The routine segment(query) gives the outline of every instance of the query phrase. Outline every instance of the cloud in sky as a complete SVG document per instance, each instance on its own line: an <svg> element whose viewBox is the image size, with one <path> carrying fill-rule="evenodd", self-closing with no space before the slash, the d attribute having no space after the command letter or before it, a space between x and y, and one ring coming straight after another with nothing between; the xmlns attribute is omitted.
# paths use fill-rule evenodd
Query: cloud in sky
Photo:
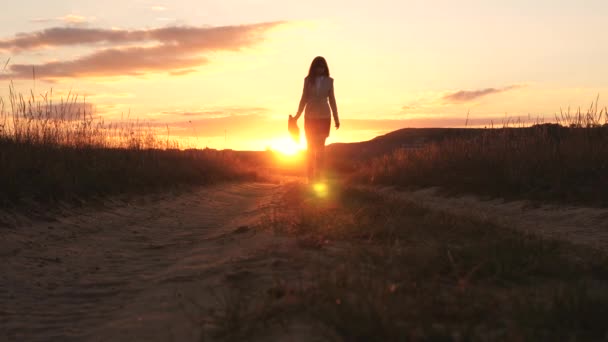
<svg viewBox="0 0 608 342"><path fill-rule="evenodd" d="M457 103L461 103L473 101L479 98L494 94L505 92L514 89L521 87L517 85L513 85L508 87L500 88L488 88L477 90L462 90L452 93L446 95L442 98L445 101Z"/></svg>
<svg viewBox="0 0 608 342"><path fill-rule="evenodd" d="M180 76L185 75L196 72L198 70L194 69L182 69L184 70L179 70L171 71L168 73L172 76Z"/></svg>
<svg viewBox="0 0 608 342"><path fill-rule="evenodd" d="M201 109L192 111L193 110L185 111L181 110L165 111L160 114L169 115L174 118L178 117L199 118L207 119L214 118L222 118L235 116L258 115L262 115L268 113L268 109L261 107L244 107L235 106L231 107L218 107Z"/></svg>
<svg viewBox="0 0 608 342"><path fill-rule="evenodd" d="M77 24L84 23L89 21L89 18L83 16L72 14L71 14L64 16L57 19L60 20L66 23L71 24Z"/></svg>
<svg viewBox="0 0 608 342"><path fill-rule="evenodd" d="M208 59L202 54L214 51L236 51L253 45L261 41L266 31L283 23L281 22L264 23L234 26L208 27L186 27L176 26L153 29L131 30L122 30L67 27L58 27L30 33L21 33L10 39L0 40L0 51L11 52L17 54L49 47L58 47L88 45L104 43L116 46L108 48L98 48L91 53L72 60L54 61L36 65L14 64L9 67L8 73L0 75L0 79L18 79L31 78L33 66L39 78L55 78L70 77L139 75L149 72L169 72L175 75L188 73L195 67L208 63ZM121 47L125 44L141 44L133 46Z"/></svg>
<svg viewBox="0 0 608 342"><path fill-rule="evenodd" d="M238 139L249 139L253 137L266 136L275 136L284 130L283 125L276 125L276 123L267 117L256 114L239 115L203 118L201 117L193 117L189 120L183 121L161 122L153 122L148 126L162 129L167 126L170 127L171 132L178 136L188 136L194 133L203 137L222 137L227 134L233 137L238 137Z"/></svg>
<svg viewBox="0 0 608 342"><path fill-rule="evenodd" d="M61 17L51 18L38 18L30 20L31 22L38 23L62 22L66 24L73 24L71 25L79 24L83 24L94 21L96 17L87 17L75 14L69 14Z"/></svg>
<svg viewBox="0 0 608 342"><path fill-rule="evenodd" d="M160 12L168 10L167 9L167 7L158 5L154 6L153 5L150 9L154 11Z"/></svg>

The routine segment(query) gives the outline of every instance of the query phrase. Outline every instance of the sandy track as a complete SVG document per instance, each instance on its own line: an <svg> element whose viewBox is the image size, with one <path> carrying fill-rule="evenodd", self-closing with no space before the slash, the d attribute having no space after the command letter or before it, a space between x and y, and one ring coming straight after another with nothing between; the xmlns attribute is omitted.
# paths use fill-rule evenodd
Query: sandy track
<svg viewBox="0 0 608 342"><path fill-rule="evenodd" d="M186 194L158 196L129 203L110 203L103 209L81 210L58 218L53 222L29 222L22 218L16 226L4 228L0 237L0 340L17 341L76 340L106 341L127 340L192 340L198 335L196 311L193 318L187 304L192 298L212 300L212 294L204 293L204 289L230 281L246 282L256 268L266 270L281 263L267 255L263 258L256 257L263 251L272 250L274 243L268 234L258 233L250 227L258 223L265 207L280 195L282 186L269 184L232 184L199 189Z"/></svg>
<svg viewBox="0 0 608 342"><path fill-rule="evenodd" d="M608 250L608 209L580 207L559 205L536 205L528 201L512 201L506 202L501 199L483 200L473 196L448 197L439 195L436 188L432 188L415 191L397 191L392 188L388 187L378 190L382 193L416 203L432 210L461 216L472 217L496 224L503 227L516 229L541 236L546 238L563 240L582 245L604 250Z"/></svg>

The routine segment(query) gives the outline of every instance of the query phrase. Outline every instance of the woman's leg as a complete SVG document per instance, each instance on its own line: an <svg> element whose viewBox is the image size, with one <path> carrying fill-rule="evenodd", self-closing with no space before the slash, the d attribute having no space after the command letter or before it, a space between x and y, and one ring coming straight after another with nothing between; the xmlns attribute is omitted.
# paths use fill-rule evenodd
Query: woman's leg
<svg viewBox="0 0 608 342"><path fill-rule="evenodd" d="M315 177L317 181L320 181L324 179L325 173L325 167L324 169L325 163L325 158L324 154L325 150L325 139L327 138L321 137L316 143L316 164Z"/></svg>
<svg viewBox="0 0 608 342"><path fill-rule="evenodd" d="M305 121L305 126L307 141L307 169L309 182L319 181L322 177L324 172L324 158L325 140L329 134L330 120L318 119Z"/></svg>
<svg viewBox="0 0 608 342"><path fill-rule="evenodd" d="M316 154L316 150L315 145L312 139L308 138L310 139L307 142L307 173L309 183L314 181L314 175Z"/></svg>

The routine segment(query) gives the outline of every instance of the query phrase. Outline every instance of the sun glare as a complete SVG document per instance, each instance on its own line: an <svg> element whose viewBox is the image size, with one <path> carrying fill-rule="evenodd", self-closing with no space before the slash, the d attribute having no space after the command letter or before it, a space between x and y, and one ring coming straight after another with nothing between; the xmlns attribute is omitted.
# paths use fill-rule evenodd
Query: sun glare
<svg viewBox="0 0 608 342"><path fill-rule="evenodd" d="M271 142L270 147L271 151L279 152L281 155L290 157L298 155L303 149L302 145L295 142L291 139L287 137L283 139L278 139Z"/></svg>

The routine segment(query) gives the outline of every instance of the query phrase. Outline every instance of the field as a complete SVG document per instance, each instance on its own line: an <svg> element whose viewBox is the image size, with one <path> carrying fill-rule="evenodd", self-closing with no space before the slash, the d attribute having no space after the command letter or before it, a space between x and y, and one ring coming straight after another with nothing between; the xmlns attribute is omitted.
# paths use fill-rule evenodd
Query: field
<svg viewBox="0 0 608 342"><path fill-rule="evenodd" d="M259 228L296 239L298 249L282 254L295 269L279 275L273 285L253 294L235 285L232 294L237 297L225 309L217 336L235 340L267 331L269 323L289 325L295 322L309 322L329 340L365 341L426 340L486 341L521 340L539 341L566 340L601 340L607 337L608 297L608 261L606 254L562 241L544 239L532 234L497 226L491 223L434 211L411 202L355 187L332 186L326 197L295 183L288 189L279 206L270 211ZM257 287L246 282L248 289Z"/></svg>
<svg viewBox="0 0 608 342"><path fill-rule="evenodd" d="M147 340L187 339L214 340L284 340L294 336L303 340L388 341L556 341L600 341L608 338L608 220L608 114L596 104L585 114L562 114L560 124L508 125L499 128L439 129L403 129L367 142L329 146L330 176L326 184L306 185L295 165L280 164L271 153L183 149L136 122L107 124L78 105L76 96L55 104L11 92L0 113L0 221L2 225L0 285L8 290L0 293L2 334L10 339L81 338L119 339L134 335ZM522 217L535 210L536 218L548 204L557 211L592 213L594 221L572 221L572 234L588 234L585 240L557 234L558 224L525 225L492 217L491 210L484 217L447 211L421 202L419 192L433 188L439 198L458 202L466 194L470 201L497 200L505 206L515 202Z"/></svg>

